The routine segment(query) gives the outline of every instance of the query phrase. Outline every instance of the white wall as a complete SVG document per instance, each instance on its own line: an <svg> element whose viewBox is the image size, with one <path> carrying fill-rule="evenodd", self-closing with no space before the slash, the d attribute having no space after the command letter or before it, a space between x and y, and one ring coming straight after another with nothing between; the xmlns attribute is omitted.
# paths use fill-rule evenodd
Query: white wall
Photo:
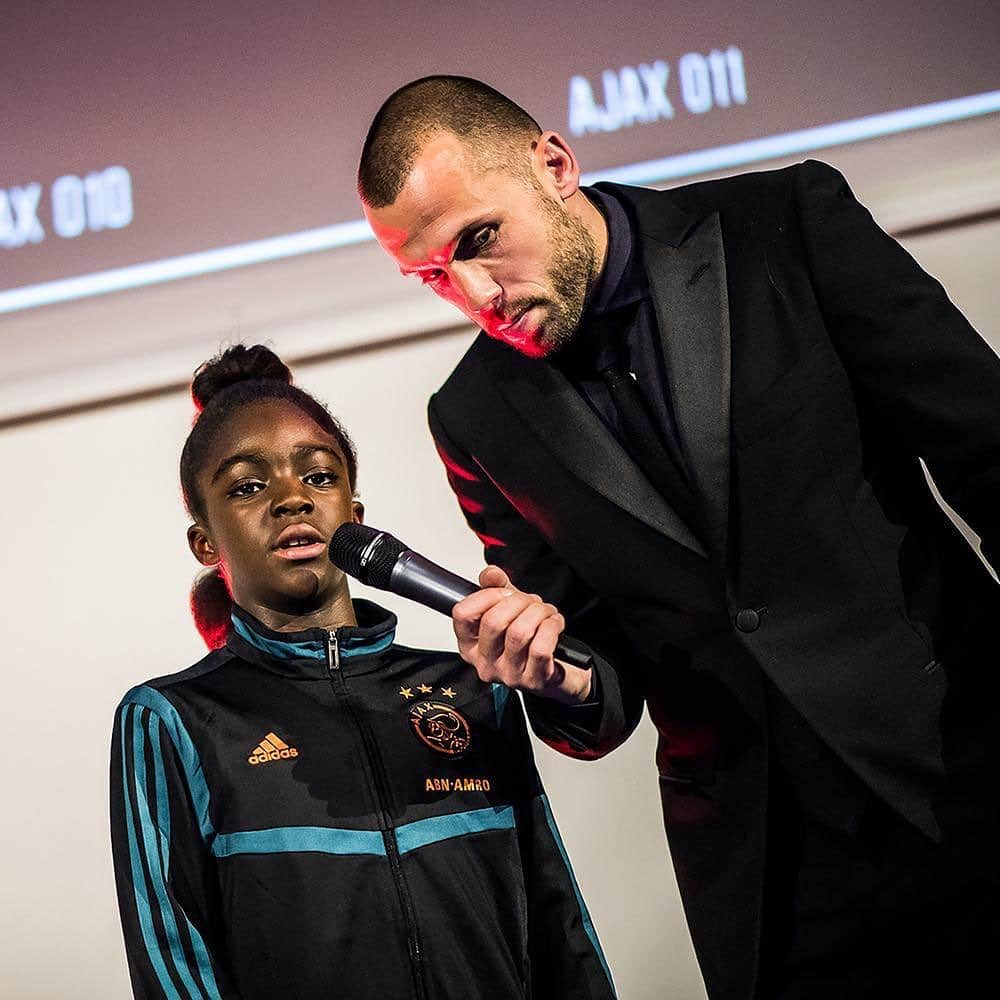
<svg viewBox="0 0 1000 1000"><path fill-rule="evenodd" d="M4 611L3 820L0 830L0 996L15 998L121 998L129 995L114 898L107 830L107 760L112 714L120 694L140 679L181 668L201 656L201 645L187 614L186 593L197 567L187 551L175 464L193 412L186 394L178 392L0 430L0 467L7 490L1 605ZM540 748L538 762L624 1000L696 1000L703 996L660 828L651 731L647 724L628 744L605 761L582 764ZM357 440L361 458L360 484L370 523L385 527L457 570L473 575L479 567L479 546L461 522L424 428L424 401L465 348L469 334L464 331L298 367L299 382L329 402ZM1000 220L915 238L907 243L996 347L1000 345L995 289L1000 252ZM924 183L910 158L901 166L907 181L893 184L893 159L859 179L851 174L849 150L839 160L881 218L911 206L956 205L982 182L982 163L1000 150L954 158L965 170L951 173L943 189L939 173L925 171ZM214 347L212 331L196 328L185 296L191 286L206 301L211 285L190 283L173 287L178 340L190 349L184 366L190 370ZM400 614L402 639L417 645L449 645L448 622L420 609L385 599ZM269 321L260 325L227 324L221 333L272 339L279 349L296 334L276 305ZM78 326L80 313L63 306L48 315L71 335L101 338L100 326ZM289 261L273 270L257 269L258 283L276 275L294 282L295 268ZM306 273L321 281L320 256L301 263ZM130 300L133 322L141 324L141 300ZM149 292L163 311L169 306L159 289ZM20 356L30 356L31 342L21 339Z"/></svg>

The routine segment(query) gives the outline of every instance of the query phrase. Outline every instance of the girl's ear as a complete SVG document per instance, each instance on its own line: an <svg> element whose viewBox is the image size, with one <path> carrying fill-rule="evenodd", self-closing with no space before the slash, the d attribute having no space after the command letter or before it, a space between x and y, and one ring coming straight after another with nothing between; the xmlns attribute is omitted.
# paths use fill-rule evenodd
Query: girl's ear
<svg viewBox="0 0 1000 1000"><path fill-rule="evenodd" d="M220 558L214 543L202 525L194 523L187 530L187 538L189 547L197 560L204 566L215 566L219 564Z"/></svg>
<svg viewBox="0 0 1000 1000"><path fill-rule="evenodd" d="M358 500L352 500L352 519L354 523L363 524L365 511L364 504Z"/></svg>

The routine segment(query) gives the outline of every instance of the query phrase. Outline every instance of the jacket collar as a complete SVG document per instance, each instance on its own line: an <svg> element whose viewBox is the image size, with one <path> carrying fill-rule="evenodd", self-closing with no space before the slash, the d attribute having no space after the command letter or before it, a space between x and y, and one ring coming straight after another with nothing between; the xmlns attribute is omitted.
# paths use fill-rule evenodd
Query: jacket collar
<svg viewBox="0 0 1000 1000"><path fill-rule="evenodd" d="M232 628L226 646L240 657L281 673L318 677L327 675L335 655L339 660L339 667L346 672L365 672L377 668L379 662L371 658L387 649L394 643L397 620L395 614L367 600L355 599L353 604L358 622L357 626L344 626L331 630L319 628L280 632L269 628L244 609L234 604L232 615Z"/></svg>
<svg viewBox="0 0 1000 1000"><path fill-rule="evenodd" d="M622 203L612 194L600 188L583 188L584 192L603 215L607 229L607 249L604 267L589 295L583 322L618 311L644 298L649 292L646 275L637 256L632 223Z"/></svg>
<svg viewBox="0 0 1000 1000"><path fill-rule="evenodd" d="M614 198L624 205L640 236L647 237L676 248L682 244L687 236L702 220L704 213L688 211L682 203L682 191L677 189L661 190L624 185L601 181L592 188Z"/></svg>
<svg viewBox="0 0 1000 1000"><path fill-rule="evenodd" d="M683 192L659 191L602 183L594 187L620 200L635 221L640 255L648 277L679 439L698 495L703 499L709 546L723 556L728 544L730 393L730 336L725 254L720 214L688 211ZM551 450L554 458L612 502L700 557L708 553L697 536L653 486L556 365L523 358L512 349L482 335L476 343L501 392Z"/></svg>

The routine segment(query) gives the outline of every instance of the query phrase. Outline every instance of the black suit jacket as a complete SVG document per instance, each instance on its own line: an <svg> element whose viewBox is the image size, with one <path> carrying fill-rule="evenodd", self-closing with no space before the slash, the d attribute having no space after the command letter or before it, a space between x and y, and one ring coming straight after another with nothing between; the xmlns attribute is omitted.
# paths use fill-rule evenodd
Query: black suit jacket
<svg viewBox="0 0 1000 1000"><path fill-rule="evenodd" d="M749 998L756 978L762 890L769 733L764 684L773 685L823 742L868 788L929 837L940 841L995 829L996 790L979 780L993 769L993 739L981 739L995 720L997 662L984 637L1000 609L1000 588L934 501L919 462L924 459L943 494L982 536L984 553L1000 554L1000 362L931 278L873 222L836 170L813 161L791 168L659 191L609 186L631 208L651 286L678 430L698 500L700 524L688 525L666 503L559 370L480 335L429 406L431 427L464 514L483 541L487 559L506 568L518 585L560 605L573 631L606 655L599 664L600 710L584 714L528 698L535 730L556 748L581 756L605 754L628 736L646 701L659 732L658 762L666 828L696 949L711 997Z"/></svg>

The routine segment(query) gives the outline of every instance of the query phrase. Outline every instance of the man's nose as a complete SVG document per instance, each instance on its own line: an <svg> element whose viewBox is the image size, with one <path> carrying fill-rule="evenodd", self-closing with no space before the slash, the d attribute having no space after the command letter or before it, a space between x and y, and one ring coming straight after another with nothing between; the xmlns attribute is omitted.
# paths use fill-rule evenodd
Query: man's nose
<svg viewBox="0 0 1000 1000"><path fill-rule="evenodd" d="M500 296L502 290L486 269L474 263L456 262L452 265L451 282L460 294L462 301L469 311L478 314L484 312L492 306Z"/></svg>
<svg viewBox="0 0 1000 1000"><path fill-rule="evenodd" d="M291 514L308 513L314 509L314 505L303 483L297 477L284 481L278 481L271 507L273 516L283 516Z"/></svg>

